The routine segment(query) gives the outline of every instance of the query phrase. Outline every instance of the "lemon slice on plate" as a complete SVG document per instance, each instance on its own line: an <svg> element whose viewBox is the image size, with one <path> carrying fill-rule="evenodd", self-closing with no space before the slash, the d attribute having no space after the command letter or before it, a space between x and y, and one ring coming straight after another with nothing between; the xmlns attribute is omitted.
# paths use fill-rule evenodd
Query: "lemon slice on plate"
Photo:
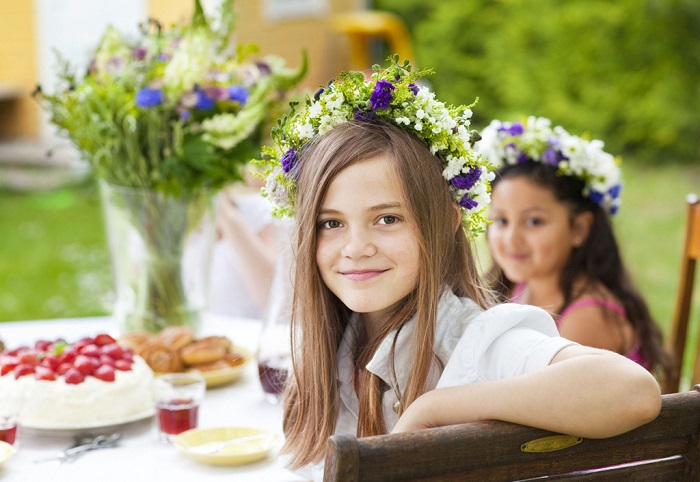
<svg viewBox="0 0 700 482"><path fill-rule="evenodd" d="M190 457L200 462L213 465L240 465L254 462L263 459L268 456L270 452L278 446L283 438L279 435L255 428L235 427L220 427L222 428L198 429L193 429L182 433L174 439L174 445Z"/></svg>
<svg viewBox="0 0 700 482"><path fill-rule="evenodd" d="M14 454L15 450L13 446L3 441L0 441L0 466Z"/></svg>

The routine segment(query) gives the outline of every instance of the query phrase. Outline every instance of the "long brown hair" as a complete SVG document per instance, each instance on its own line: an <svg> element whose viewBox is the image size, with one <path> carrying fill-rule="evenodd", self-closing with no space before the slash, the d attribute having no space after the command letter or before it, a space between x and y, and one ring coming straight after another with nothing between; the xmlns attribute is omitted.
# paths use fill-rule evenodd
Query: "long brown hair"
<svg viewBox="0 0 700 482"><path fill-rule="evenodd" d="M335 127L302 152L298 164L297 228L298 232L295 286L292 319L293 373L285 395L284 430L287 439L285 451L293 453L290 465L296 468L322 458L328 437L334 433L339 408L337 352L351 313L323 283L316 264L317 216L330 184L341 171L354 164L381 156L391 162L394 179L403 195L420 248L421 268L416 288L404 300L378 336L358 348L355 363L361 369L359 395L360 406L357 433L360 437L386 433L381 401L386 388L380 378L363 369L383 339L393 331L399 329L415 314L417 336L414 340L412 375L400 396L402 411L424 392L430 368L435 360L433 349L438 301L443 289L448 286L457 296L469 297L484 308L490 305L490 295L480 284L469 240L464 230L456 226L455 206L442 173L442 164L418 139L399 128L383 122L354 121Z"/></svg>
<svg viewBox="0 0 700 482"><path fill-rule="evenodd" d="M571 219L584 212L592 213L593 219L588 236L581 246L574 248L559 278L559 286L564 298L562 305L556 312L561 313L584 292L600 293L601 286L616 298L625 309L626 315L639 340L641 354L650 364L655 375L662 381L668 376L672 361L668 353L663 346L662 333L653 319L645 301L624 265L608 214L597 204L582 195L584 182L574 177L557 175L557 167L536 162L527 162L505 166L499 169L492 184L494 191L501 180L522 176L553 193L554 197L568 207ZM488 283L500 296L500 301L505 301L513 295L514 285L494 262L488 276ZM584 285L577 285L581 281L585 281Z"/></svg>

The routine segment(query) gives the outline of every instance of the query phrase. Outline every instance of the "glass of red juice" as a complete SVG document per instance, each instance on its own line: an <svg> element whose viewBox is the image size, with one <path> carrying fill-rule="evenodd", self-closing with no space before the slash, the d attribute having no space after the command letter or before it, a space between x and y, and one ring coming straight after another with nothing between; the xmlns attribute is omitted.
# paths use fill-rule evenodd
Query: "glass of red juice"
<svg viewBox="0 0 700 482"><path fill-rule="evenodd" d="M266 398L270 403L277 404L281 400L288 374L291 369L291 355L287 354L279 354L261 358L258 360L258 369L261 385Z"/></svg>
<svg viewBox="0 0 700 482"><path fill-rule="evenodd" d="M173 373L159 376L155 379L154 387L155 387L156 416L160 440L165 443L170 443L179 433L198 427L198 420L199 408L204 397L206 386L205 381L201 375L194 373Z"/></svg>
<svg viewBox="0 0 700 482"><path fill-rule="evenodd" d="M0 395L0 441L14 445L18 442L19 428L19 414L22 404L21 396L17 395Z"/></svg>

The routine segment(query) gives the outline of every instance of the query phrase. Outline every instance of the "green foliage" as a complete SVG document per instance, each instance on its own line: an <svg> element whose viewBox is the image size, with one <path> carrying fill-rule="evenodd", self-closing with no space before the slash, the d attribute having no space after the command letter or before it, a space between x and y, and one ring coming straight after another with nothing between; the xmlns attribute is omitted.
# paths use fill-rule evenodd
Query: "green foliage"
<svg viewBox="0 0 700 482"><path fill-rule="evenodd" d="M512 119L524 115L544 116L576 133L588 133L605 141L608 151L644 160L656 159L687 161L695 160L700 152L700 115L700 3L690 0L540 0L536 2L525 0L443 0L439 2L412 0L376 0L375 7L394 11L404 18L412 32L418 65L435 69L436 73L430 80L440 96L453 103L465 103L479 96L474 118L475 125L484 126L493 118Z"/></svg>

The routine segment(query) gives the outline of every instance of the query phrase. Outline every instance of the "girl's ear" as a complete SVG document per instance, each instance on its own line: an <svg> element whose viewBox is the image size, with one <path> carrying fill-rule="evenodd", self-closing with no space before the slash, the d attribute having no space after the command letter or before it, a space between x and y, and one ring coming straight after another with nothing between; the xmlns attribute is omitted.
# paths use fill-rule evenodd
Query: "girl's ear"
<svg viewBox="0 0 700 482"><path fill-rule="evenodd" d="M454 231L455 233L461 228L462 216L461 210L459 206L453 203L452 207L453 207L454 226L455 230Z"/></svg>
<svg viewBox="0 0 700 482"><path fill-rule="evenodd" d="M587 240L594 220L593 212L587 211L582 213L581 213L574 218L573 225L573 230L572 245L575 247L579 247Z"/></svg>

